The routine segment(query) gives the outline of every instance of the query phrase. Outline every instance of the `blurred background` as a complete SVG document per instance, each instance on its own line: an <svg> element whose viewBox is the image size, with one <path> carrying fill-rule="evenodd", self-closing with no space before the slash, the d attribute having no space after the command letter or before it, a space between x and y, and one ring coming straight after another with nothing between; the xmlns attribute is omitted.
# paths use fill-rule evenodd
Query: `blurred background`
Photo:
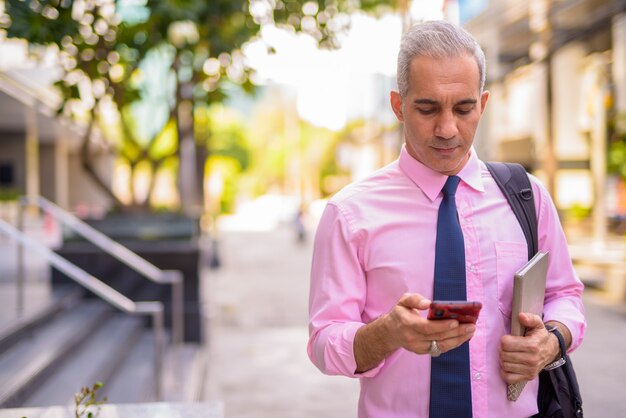
<svg viewBox="0 0 626 418"><path fill-rule="evenodd" d="M596 323L581 367L593 416L623 416L626 411L614 394L626 369L624 362L588 362L596 348L609 346L620 353L610 329L626 331L623 304L626 293L626 40L626 0L184 0L0 0L0 225L1 265L0 377L22 381L2 358L25 342L18 329L46 326L41 306L58 306L67 294L58 291L85 276L55 260L55 253L117 292L99 294L90 278L82 286L119 308L121 295L137 300L159 301L164 306L166 341L191 353L178 360L199 375L191 389L172 376L160 391L141 380L135 386L149 388L135 395L121 384L110 389L109 398L118 403L165 399L217 403L216 414L231 416L354 416L356 383L320 376L304 358L308 273L312 236L327 197L396 158L403 141L402 132L388 104L390 90L395 89L395 64L401 33L420 20L445 19L463 25L476 37L487 55L490 99L474 143L481 159L517 161L542 180L554 198L570 243L572 258L586 288L591 313ZM51 364L42 375L26 377L20 389L0 387L0 407L64 405L64 393L55 398L45 386L53 370ZM184 285L181 320L172 316L178 308L168 286L129 289L131 267L161 285L171 282L163 271L180 271ZM110 381L137 362L150 344L121 350ZM280 396L278 386L296 385L299 410ZM66 357L79 358L80 343L67 350ZM71 374L65 382L76 388L79 378ZM121 243L135 255L121 253L115 243ZM135 370L119 380L131 380L141 373ZM258 378L274 375L275 386ZM96 338L93 329L78 340ZM33 352L46 352L46 342ZM173 330L179 320L184 331ZM168 377L168 369L155 372Z"/></svg>
<svg viewBox="0 0 626 418"><path fill-rule="evenodd" d="M600 242L608 233L619 231L626 209L622 176L626 175L625 123L626 91L622 1L467 1L233 1L60 1L2 1L0 42L2 158L0 162L0 185L4 202L20 194L41 195L84 217L102 217L113 211L180 211L190 216L220 217L243 211L262 196L261 206L279 205L276 216L304 209L395 158L402 141L399 127L388 107L388 92L395 87L395 60L400 33L413 21L444 18L462 24L478 38L488 57L487 83L492 97L475 143L481 158L518 161L546 182L567 222L585 224Z"/></svg>

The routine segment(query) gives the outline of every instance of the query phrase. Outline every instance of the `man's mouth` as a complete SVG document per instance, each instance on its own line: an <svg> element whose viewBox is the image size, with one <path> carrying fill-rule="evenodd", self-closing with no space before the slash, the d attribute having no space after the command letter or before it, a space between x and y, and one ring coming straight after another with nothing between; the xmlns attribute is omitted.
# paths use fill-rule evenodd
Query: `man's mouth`
<svg viewBox="0 0 626 418"><path fill-rule="evenodd" d="M449 154L453 153L456 149L458 147L454 146L456 147L433 147L436 152L444 154Z"/></svg>

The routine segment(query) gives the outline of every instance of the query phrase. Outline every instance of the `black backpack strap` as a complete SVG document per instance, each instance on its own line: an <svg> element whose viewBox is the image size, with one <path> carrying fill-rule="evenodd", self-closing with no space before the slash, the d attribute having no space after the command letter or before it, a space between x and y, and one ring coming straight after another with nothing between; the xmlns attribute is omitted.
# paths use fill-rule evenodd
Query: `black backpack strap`
<svg viewBox="0 0 626 418"><path fill-rule="evenodd" d="M530 260L538 250L538 228L532 186L525 169L521 165L513 163L487 162L487 168L509 203L518 220L526 238L528 249L528 259ZM559 342L563 354L566 358L566 363L559 368L548 371L544 370L539 375L539 389L537 401L539 412L531 418L562 417L583 418L582 401L579 387L570 357L566 353L564 342L560 337Z"/></svg>
<svg viewBox="0 0 626 418"><path fill-rule="evenodd" d="M528 259L530 260L538 251L538 228L532 187L526 171L522 165L516 163L486 162L487 167L495 181L507 199L520 224L526 238L528 249Z"/></svg>

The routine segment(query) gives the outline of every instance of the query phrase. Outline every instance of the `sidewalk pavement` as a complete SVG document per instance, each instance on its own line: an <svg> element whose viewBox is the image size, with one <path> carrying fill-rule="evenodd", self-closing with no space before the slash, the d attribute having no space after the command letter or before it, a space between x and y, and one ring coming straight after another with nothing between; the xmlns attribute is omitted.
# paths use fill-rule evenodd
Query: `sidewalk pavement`
<svg viewBox="0 0 626 418"><path fill-rule="evenodd" d="M306 355L308 289L311 242L297 244L295 230L280 228L271 232L223 232L220 238L220 252L222 267L218 270L205 270L203 276L204 293L209 315L208 347L209 365L203 400L222 400L225 405L225 416L229 418L273 418L277 417L306 418L314 417L335 418L356 417L358 381L343 377L322 375L309 361ZM626 306L611 305L590 291L585 296L588 324L587 336L584 343L572 356L583 395L586 418L626 417L626 403L624 399L626 374Z"/></svg>
<svg viewBox="0 0 626 418"><path fill-rule="evenodd" d="M270 232L228 232L220 236L220 254L222 265L221 269L207 271L203 277L207 307L209 311L208 351L209 363L206 381L205 400L222 400L225 406L225 416L229 418L276 418L346 417L355 416L358 396L358 382L350 379L324 376L310 363L306 355L307 329L308 279L311 249L310 243L297 243L295 231L285 228Z"/></svg>

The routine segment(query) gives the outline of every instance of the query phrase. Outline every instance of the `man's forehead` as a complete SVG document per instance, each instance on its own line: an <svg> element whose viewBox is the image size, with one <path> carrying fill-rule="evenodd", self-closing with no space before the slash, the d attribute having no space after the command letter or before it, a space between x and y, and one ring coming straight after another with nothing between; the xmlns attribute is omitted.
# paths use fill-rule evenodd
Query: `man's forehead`
<svg viewBox="0 0 626 418"><path fill-rule="evenodd" d="M477 100L480 95L479 88L479 73L477 64L473 57L467 55L458 57L446 58L436 58L425 56L414 57L411 63L408 81L408 96L412 96L411 100L418 99L427 99L438 101L445 97L447 101Z"/></svg>
<svg viewBox="0 0 626 418"><path fill-rule="evenodd" d="M417 105L421 104L426 105L439 105L441 102L441 100L433 98L421 98L418 97L412 100L412 102ZM470 105L478 102L477 98L469 97L467 98L462 98L455 101L454 102L455 105L462 105L466 104Z"/></svg>

